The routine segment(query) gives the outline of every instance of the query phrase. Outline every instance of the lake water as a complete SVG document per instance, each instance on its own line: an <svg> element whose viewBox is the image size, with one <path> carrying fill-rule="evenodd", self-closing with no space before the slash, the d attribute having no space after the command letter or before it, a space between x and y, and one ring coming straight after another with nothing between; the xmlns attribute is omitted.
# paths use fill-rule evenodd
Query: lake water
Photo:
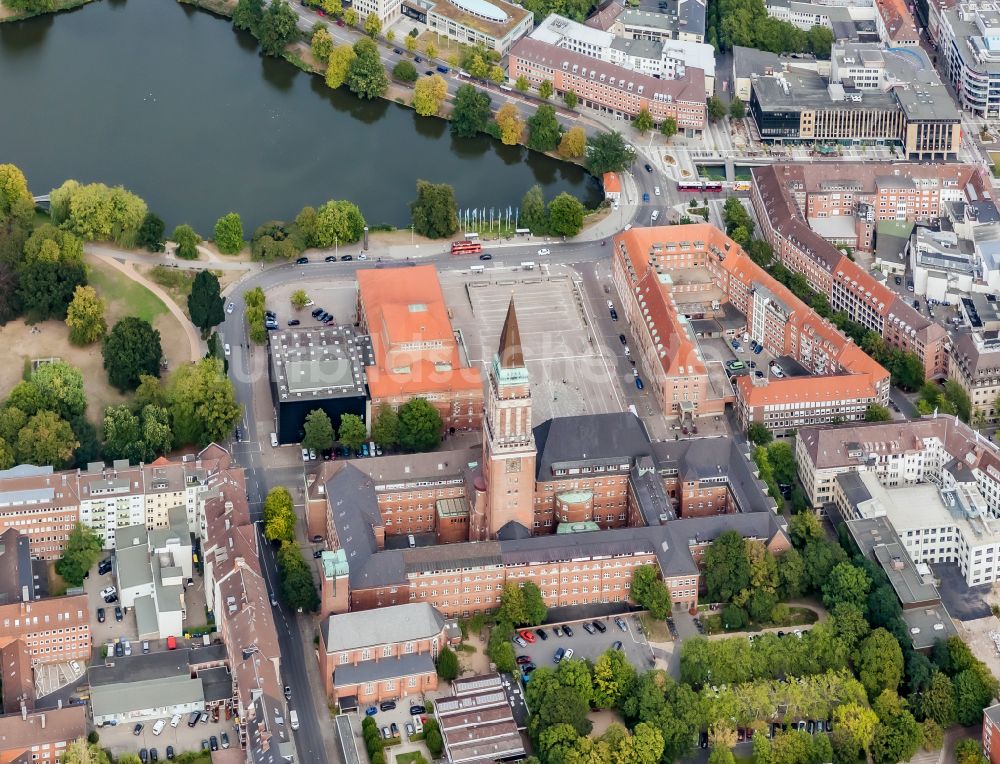
<svg viewBox="0 0 1000 764"><path fill-rule="evenodd" d="M247 234L264 219L291 218L306 204L318 205L330 198L346 198L358 203L370 224L407 226L417 178L453 184L460 207L515 207L532 183L542 184L547 199L567 190L592 207L600 201L600 185L580 168L484 137L471 140L452 139L445 120L418 117L412 110L384 100L360 101L344 89L331 92L320 79L279 60L259 56L254 39L234 31L228 21L170 0L101 0L75 11L0 27L0 161L20 165L34 194L44 194L67 178L123 185L141 195L169 227L185 221L207 236L218 217L232 210L242 214Z"/></svg>

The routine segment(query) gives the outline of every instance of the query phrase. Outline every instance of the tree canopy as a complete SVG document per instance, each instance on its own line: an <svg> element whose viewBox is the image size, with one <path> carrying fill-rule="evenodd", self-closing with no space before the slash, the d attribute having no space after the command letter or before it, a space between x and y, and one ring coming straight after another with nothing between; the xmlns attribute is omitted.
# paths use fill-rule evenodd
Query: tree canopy
<svg viewBox="0 0 1000 764"><path fill-rule="evenodd" d="M72 344L79 345L86 345L91 344L101 338L106 331L105 310L105 303L97 294L96 290L90 286L77 286L74 292L74 296L67 309L66 323L69 328L69 337Z"/></svg>
<svg viewBox="0 0 1000 764"><path fill-rule="evenodd" d="M491 116L490 99L489 95L470 84L464 84L457 89L453 103L450 127L451 132L455 137L466 138L475 137L478 133L486 131Z"/></svg>
<svg viewBox="0 0 1000 764"><path fill-rule="evenodd" d="M191 291L188 296L188 310L193 324L201 329L204 335L208 330L222 322L225 317L224 306L219 281L215 274L207 270L199 270L193 282Z"/></svg>
<svg viewBox="0 0 1000 764"><path fill-rule="evenodd" d="M600 133L588 139L587 167L592 174L599 177L608 172L621 172L627 169L635 160L635 151L625 140L621 133L616 132Z"/></svg>
<svg viewBox="0 0 1000 764"><path fill-rule="evenodd" d="M223 254L237 254L242 250L244 245L242 220L238 213L231 212L218 219L214 227L214 238L216 245Z"/></svg>
<svg viewBox="0 0 1000 764"><path fill-rule="evenodd" d="M433 450L440 444L442 435L443 423L439 412L425 398L414 398L401 406L398 411L399 429L399 445L403 450L411 452L421 452Z"/></svg>
<svg viewBox="0 0 1000 764"><path fill-rule="evenodd" d="M458 229L457 205L453 187L447 184L436 184L423 180L417 180L417 197L410 205L410 207L415 233L433 239L451 237Z"/></svg>
<svg viewBox="0 0 1000 764"><path fill-rule="evenodd" d="M330 418L326 412L321 409L315 409L307 415L304 425L304 436L302 442L303 447L319 452L331 448L335 439L334 429Z"/></svg>
<svg viewBox="0 0 1000 764"><path fill-rule="evenodd" d="M104 340L102 350L104 365L110 383L120 391L134 390L138 385L142 374L159 376L162 357L162 352L159 332L152 327L148 321L132 316L128 316L118 321Z"/></svg>
<svg viewBox="0 0 1000 764"><path fill-rule="evenodd" d="M381 96L387 91L389 83L387 75L381 61L376 44L370 38L361 38L353 44L354 56L348 66L345 81L349 89L360 98L373 99Z"/></svg>
<svg viewBox="0 0 1000 764"><path fill-rule="evenodd" d="M62 556L56 563L56 572L71 586L81 586L88 571L97 562L102 550L102 542L95 532L78 521L74 526L67 539Z"/></svg>
<svg viewBox="0 0 1000 764"><path fill-rule="evenodd" d="M180 367L171 375L168 393L169 405L176 443L206 445L212 442L221 442L228 437L243 411L235 398L235 392L231 381L225 374L222 361L217 358L206 358Z"/></svg>

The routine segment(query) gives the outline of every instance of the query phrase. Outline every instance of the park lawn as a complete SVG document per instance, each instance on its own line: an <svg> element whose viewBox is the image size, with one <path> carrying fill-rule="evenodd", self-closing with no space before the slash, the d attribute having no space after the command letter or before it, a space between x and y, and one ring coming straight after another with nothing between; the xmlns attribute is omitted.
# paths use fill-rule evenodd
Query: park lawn
<svg viewBox="0 0 1000 764"><path fill-rule="evenodd" d="M397 764L411 764L422 760L427 762L427 758L419 751L413 751L404 753L397 755L395 759Z"/></svg>
<svg viewBox="0 0 1000 764"><path fill-rule="evenodd" d="M1000 152L996 151L992 151L988 153L992 164L992 170L995 177L1000 177Z"/></svg>
<svg viewBox="0 0 1000 764"><path fill-rule="evenodd" d="M144 286L134 281L116 269L99 261L88 259L88 280L106 302L109 328L113 325L114 321L126 315L139 317L153 324L158 315L168 312L164 302Z"/></svg>
<svg viewBox="0 0 1000 764"><path fill-rule="evenodd" d="M647 613L640 617L642 626L650 642L671 642L672 638L665 622L654 618Z"/></svg>

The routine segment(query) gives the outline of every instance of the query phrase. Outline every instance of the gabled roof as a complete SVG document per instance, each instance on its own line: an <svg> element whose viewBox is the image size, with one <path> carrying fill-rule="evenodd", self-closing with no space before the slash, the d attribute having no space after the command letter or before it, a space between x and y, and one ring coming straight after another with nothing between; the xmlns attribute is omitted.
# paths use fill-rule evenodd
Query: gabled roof
<svg viewBox="0 0 1000 764"><path fill-rule="evenodd" d="M427 603L410 603L367 611L352 612L329 616L323 624L323 639L328 653L431 638L440 634L444 627L445 620L433 606Z"/></svg>
<svg viewBox="0 0 1000 764"><path fill-rule="evenodd" d="M536 459L537 479L543 481L552 479L554 469L569 465L606 464L614 461L630 465L637 457L651 453L650 441L640 420L630 412L560 417L548 420L534 428L533 432L538 454Z"/></svg>

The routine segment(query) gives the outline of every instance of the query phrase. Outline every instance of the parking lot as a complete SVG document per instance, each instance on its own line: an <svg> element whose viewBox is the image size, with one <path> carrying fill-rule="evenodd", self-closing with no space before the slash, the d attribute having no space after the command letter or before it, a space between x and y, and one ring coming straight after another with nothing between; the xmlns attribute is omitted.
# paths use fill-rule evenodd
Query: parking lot
<svg viewBox="0 0 1000 764"><path fill-rule="evenodd" d="M116 640L130 640L134 649L139 647L137 641L137 628L134 614L131 610L123 608L123 621L117 622L115 616L115 606L121 606L121 602L105 603L100 593L107 586L117 586L112 574L99 575L95 565L84 582L84 588L88 598L91 616L91 630L95 651L99 652L103 645ZM99 623L97 615L99 607L105 610L105 623ZM111 552L103 552L100 560L111 558Z"/></svg>
<svg viewBox="0 0 1000 764"><path fill-rule="evenodd" d="M538 667L555 665L553 657L558 649L573 650L572 658L587 659L595 661L617 641L621 641L623 649L630 663L638 669L643 670L649 667L651 654L650 648L644 636L638 632L636 619L631 616L622 616L629 630L623 632L616 626L613 617L609 616L598 619L607 627L607 632L590 634L583 628L583 623L590 621L575 621L570 623L574 636L555 636L553 624L542 627L548 636L547 640L543 640L536 636L536 641L524 647L515 645L515 654L529 656Z"/></svg>
<svg viewBox="0 0 1000 764"><path fill-rule="evenodd" d="M595 333L596 309L585 297L574 272L566 266L547 266L530 271L512 271L508 269L489 269L483 274L444 272L440 274L446 302L452 315L453 328L459 331L470 363L479 366L490 362L496 350L511 296L515 295L518 323L527 366L531 375L535 422L553 417L618 411L622 408L614 396L613 362L600 352L600 339Z"/></svg>
<svg viewBox="0 0 1000 764"><path fill-rule="evenodd" d="M144 720L142 733L136 737L133 732L135 722L120 724L114 727L103 727L99 729L101 747L110 749L115 756L127 753L136 753L142 748L156 748L161 760L166 759L166 746L172 745L177 755L185 751L196 751L201 749L202 740L208 740L214 735L221 742L221 736L224 732L228 734L231 747L238 747L239 743L233 722L222 717L219 722L200 722L190 729L187 724L188 718L185 714L176 728L172 728L169 723L169 717L160 735L152 735L156 719Z"/></svg>

